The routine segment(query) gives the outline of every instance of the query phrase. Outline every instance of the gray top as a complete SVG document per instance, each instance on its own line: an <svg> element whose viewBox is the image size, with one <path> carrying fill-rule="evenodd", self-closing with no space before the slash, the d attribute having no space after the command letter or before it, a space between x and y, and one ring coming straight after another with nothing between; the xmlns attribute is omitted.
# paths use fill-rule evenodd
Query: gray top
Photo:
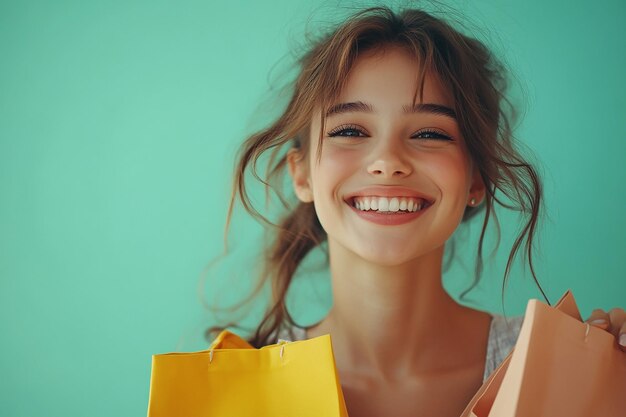
<svg viewBox="0 0 626 417"><path fill-rule="evenodd" d="M485 381L507 356L511 351L515 344L519 333L524 316L507 317L500 315L492 315L492 319L489 333L484 374L483 381ZM278 334L278 339L282 340L291 341L306 340L306 329L297 327L282 327Z"/></svg>

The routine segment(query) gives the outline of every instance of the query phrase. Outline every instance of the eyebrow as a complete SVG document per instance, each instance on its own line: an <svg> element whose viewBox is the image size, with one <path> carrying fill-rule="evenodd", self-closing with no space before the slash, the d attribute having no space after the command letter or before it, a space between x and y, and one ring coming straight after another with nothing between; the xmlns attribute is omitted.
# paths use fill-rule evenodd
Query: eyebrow
<svg viewBox="0 0 626 417"><path fill-rule="evenodd" d="M420 103L413 106L403 106L403 112L406 114L423 112L428 113L446 116L455 119L457 119L455 111L451 108L440 104L428 103ZM345 113L356 112L363 112L370 113L374 112L373 107L369 104L358 101L357 102L339 103L330 107L326 113L326 117Z"/></svg>

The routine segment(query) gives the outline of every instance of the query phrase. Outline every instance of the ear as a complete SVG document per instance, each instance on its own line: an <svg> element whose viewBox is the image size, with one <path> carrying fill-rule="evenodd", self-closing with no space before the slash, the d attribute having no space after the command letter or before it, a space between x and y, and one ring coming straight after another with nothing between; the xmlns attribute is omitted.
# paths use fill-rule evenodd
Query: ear
<svg viewBox="0 0 626 417"><path fill-rule="evenodd" d="M476 201L475 206L478 206L484 200L486 193L486 187L481 176L480 170L475 166L472 178L472 182L469 193L469 197L468 201L474 198Z"/></svg>
<svg viewBox="0 0 626 417"><path fill-rule="evenodd" d="M313 202L313 195L312 188L310 183L309 170L306 159L300 150L292 147L287 154L287 162L295 193L299 200L305 203Z"/></svg>

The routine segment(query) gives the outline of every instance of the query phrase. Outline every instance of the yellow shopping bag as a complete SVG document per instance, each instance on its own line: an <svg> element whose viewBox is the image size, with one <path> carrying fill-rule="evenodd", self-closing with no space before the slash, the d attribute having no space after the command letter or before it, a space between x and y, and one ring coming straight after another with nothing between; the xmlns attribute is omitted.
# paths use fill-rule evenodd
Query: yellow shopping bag
<svg viewBox="0 0 626 417"><path fill-rule="evenodd" d="M334 417L348 417L335 364L330 334L302 341L282 342L256 349L238 336L224 329L207 350L187 353L172 353L153 355L148 412L148 417Z"/></svg>

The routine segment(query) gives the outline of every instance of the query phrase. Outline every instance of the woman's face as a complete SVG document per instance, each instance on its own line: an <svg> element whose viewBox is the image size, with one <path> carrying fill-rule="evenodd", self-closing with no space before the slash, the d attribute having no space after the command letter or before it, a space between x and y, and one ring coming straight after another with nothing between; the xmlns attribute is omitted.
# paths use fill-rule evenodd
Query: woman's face
<svg viewBox="0 0 626 417"><path fill-rule="evenodd" d="M482 183L470 160L453 111L453 103L434 77L426 77L422 101L414 108L410 107L417 87L418 67L415 61L400 49L389 49L383 53L362 55L353 67L344 90L327 118L320 162L316 159L320 129L320 112L312 117L310 144L307 161L289 164L297 194L302 201L313 201L320 222L328 235L329 245L340 245L364 259L384 265L398 265L426 254L443 245L459 224L470 198L482 199ZM419 197L425 197L430 205L417 212L408 211L424 201ZM355 195L362 197L357 200L361 209L355 207Z"/></svg>

